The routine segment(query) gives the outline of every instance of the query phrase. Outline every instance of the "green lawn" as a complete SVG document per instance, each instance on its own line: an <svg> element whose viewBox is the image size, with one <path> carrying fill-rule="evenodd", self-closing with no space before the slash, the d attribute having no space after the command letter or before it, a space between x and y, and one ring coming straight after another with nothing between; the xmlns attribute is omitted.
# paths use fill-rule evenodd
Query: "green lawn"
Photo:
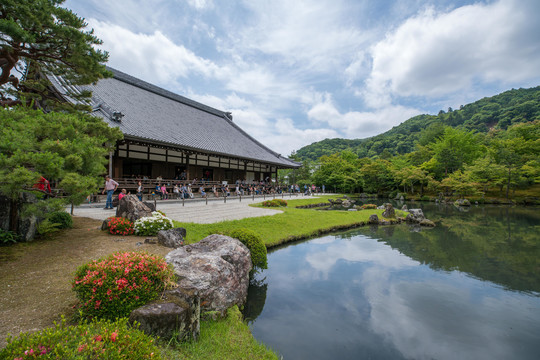
<svg viewBox="0 0 540 360"><path fill-rule="evenodd" d="M222 359L231 359L246 360L259 359L263 360L278 359L277 355L263 344L257 342L252 336L248 326L242 320L242 316L238 308L235 306L228 310L228 314L226 318L221 320L211 320L201 321L201 329L198 341L181 343L175 346L163 346L163 357L167 360L188 359L207 360Z"/></svg>
<svg viewBox="0 0 540 360"><path fill-rule="evenodd" d="M296 206L325 202L327 198L332 198L332 196L326 196L322 198L308 198L288 201L288 207L273 208L283 210L283 213L271 216L258 217L239 220L227 221L211 224L202 224L175 222L175 225L186 229L188 243L194 243L211 234L229 231L240 228L247 228L256 232L262 237L267 247L275 246L287 242L311 237L337 230L364 225L371 214L377 214L381 219L383 210L335 211L323 211L312 209L295 209ZM259 203L251 206L261 206ZM396 213L403 215L400 211Z"/></svg>

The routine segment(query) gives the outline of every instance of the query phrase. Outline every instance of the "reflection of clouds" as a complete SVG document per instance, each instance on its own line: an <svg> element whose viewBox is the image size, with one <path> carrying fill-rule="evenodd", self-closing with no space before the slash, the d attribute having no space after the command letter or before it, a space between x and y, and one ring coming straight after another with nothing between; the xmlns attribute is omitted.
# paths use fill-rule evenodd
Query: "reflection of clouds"
<svg viewBox="0 0 540 360"><path fill-rule="evenodd" d="M485 296L473 299L468 288L460 284L455 286L449 281L444 282L433 280L421 282L391 280L389 273L373 266L362 274L366 298L371 307L370 325L374 331L388 339L406 358L423 359L486 359L535 358L534 354L528 353L526 348L516 349L516 343L534 343L534 338L540 330L538 304L533 298L514 297L510 294L505 294L497 298ZM518 356L519 349L525 352ZM476 306L471 306L471 302L477 302Z"/></svg>
<svg viewBox="0 0 540 360"><path fill-rule="evenodd" d="M381 243L373 239L358 234L352 241L333 241L329 242L323 238L323 244L330 244L325 247L315 246L307 254L305 259L310 266L315 270L319 272L319 277L323 278L327 278L329 272L339 259L352 262L364 262L371 263L390 268L399 269L418 265L419 263ZM313 244L314 240L309 242Z"/></svg>

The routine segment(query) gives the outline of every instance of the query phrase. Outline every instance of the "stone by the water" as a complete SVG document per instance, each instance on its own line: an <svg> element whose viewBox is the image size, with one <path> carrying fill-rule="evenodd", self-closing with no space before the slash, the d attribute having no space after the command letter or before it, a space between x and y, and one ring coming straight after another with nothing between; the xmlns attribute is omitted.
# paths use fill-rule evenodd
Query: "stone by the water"
<svg viewBox="0 0 540 360"><path fill-rule="evenodd" d="M206 311L217 311L224 315L229 307L236 305L241 306L246 300L249 281L249 273L252 268L250 250L238 240L227 236L214 234L203 239L197 243L184 246L172 251L166 255L166 261L173 265L175 273L178 278L177 284L180 291L187 292L197 291L201 299L201 310Z"/></svg>

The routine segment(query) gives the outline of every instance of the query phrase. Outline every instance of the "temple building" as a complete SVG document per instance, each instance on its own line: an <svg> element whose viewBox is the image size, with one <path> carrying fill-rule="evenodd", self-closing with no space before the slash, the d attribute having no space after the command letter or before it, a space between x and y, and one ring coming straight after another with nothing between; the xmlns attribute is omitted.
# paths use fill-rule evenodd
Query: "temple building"
<svg viewBox="0 0 540 360"><path fill-rule="evenodd" d="M111 78L103 79L94 85L88 85L81 88L68 85L60 78L50 77L54 90L66 101L77 102L67 94L73 91L92 90L91 104L94 115L102 117L110 126L119 128L124 133L124 139L116 144L116 151L109 156L109 173L116 179L136 176L139 177L171 179L202 179L219 182L226 181L230 183L240 179L251 181L277 179L277 170L285 168L297 168L302 165L271 150L256 140L235 124L231 113L218 110L161 88L114 69L107 68L115 75Z"/></svg>

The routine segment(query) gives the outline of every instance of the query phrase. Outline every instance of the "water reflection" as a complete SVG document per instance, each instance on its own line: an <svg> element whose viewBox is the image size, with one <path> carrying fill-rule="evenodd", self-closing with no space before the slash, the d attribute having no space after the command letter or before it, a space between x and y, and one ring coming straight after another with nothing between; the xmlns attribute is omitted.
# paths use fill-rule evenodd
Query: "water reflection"
<svg viewBox="0 0 540 360"><path fill-rule="evenodd" d="M537 226L540 222L535 212L496 208L474 208L465 214L447 206L423 211L440 226L427 231L413 232L406 226L368 228L324 237L282 248L269 254L269 269L260 275L259 291L254 292L264 307L251 307L252 331L256 338L273 347L287 359L398 359L403 358L426 359L504 359L509 358L536 359L540 350L540 298L537 294L539 279ZM511 291L507 289L525 291L529 293ZM248 305L253 301L250 294Z"/></svg>

